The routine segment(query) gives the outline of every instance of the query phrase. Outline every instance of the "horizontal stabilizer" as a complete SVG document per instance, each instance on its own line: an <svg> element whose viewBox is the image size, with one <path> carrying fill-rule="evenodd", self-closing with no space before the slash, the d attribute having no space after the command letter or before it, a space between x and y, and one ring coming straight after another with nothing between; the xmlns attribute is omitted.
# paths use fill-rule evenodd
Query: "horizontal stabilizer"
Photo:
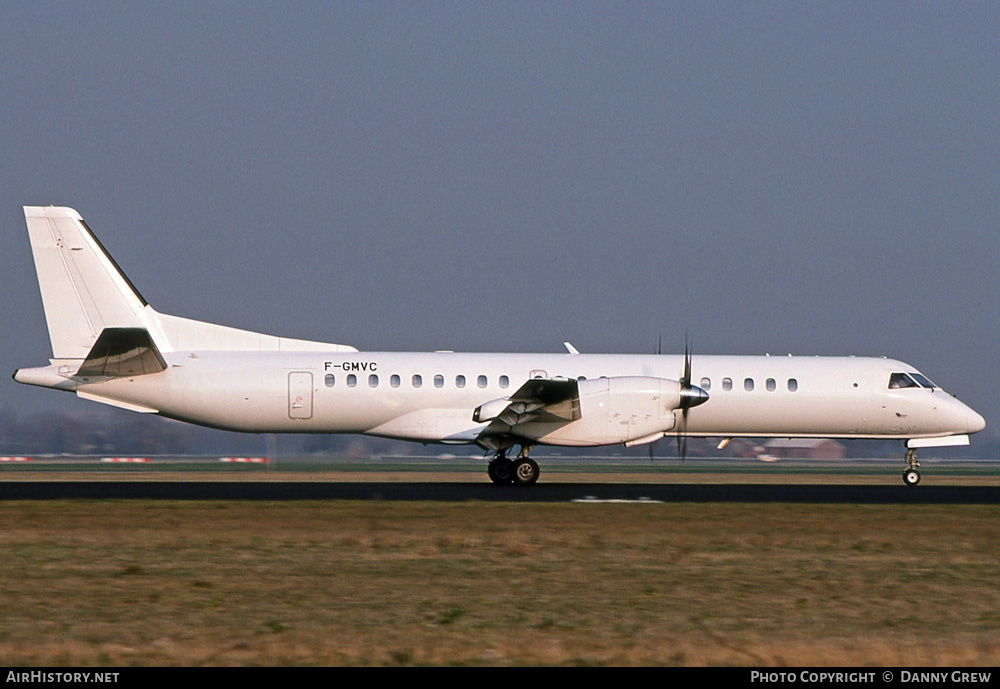
<svg viewBox="0 0 1000 689"><path fill-rule="evenodd" d="M76 375L80 377L119 377L143 375L161 372L167 367L161 354L150 336L148 331L142 328L104 328Z"/></svg>

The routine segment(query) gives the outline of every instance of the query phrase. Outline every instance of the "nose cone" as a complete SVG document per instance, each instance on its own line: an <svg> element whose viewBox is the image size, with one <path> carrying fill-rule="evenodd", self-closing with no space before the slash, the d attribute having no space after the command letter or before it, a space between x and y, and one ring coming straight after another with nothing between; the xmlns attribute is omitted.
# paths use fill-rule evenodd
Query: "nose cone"
<svg viewBox="0 0 1000 689"><path fill-rule="evenodd" d="M972 434L982 431L985 427L985 421L982 416L959 400L955 397L951 397L948 404L942 408L947 411L949 422L954 432L962 434Z"/></svg>
<svg viewBox="0 0 1000 689"><path fill-rule="evenodd" d="M985 419L979 414L970 408L966 406L966 432L970 434L982 431L986 427Z"/></svg>

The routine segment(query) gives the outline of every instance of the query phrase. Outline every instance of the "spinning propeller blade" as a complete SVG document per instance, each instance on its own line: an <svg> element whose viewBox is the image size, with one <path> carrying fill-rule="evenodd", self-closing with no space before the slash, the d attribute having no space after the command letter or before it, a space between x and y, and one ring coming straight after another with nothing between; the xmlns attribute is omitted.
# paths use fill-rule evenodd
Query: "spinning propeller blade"
<svg viewBox="0 0 1000 689"><path fill-rule="evenodd" d="M683 462L686 458L687 448L687 431L688 415L690 408L703 403L708 400L708 393L700 387L691 385L692 355L691 347L686 334L685 339L684 368L680 381L680 401L681 417L679 421L676 436L678 454Z"/></svg>

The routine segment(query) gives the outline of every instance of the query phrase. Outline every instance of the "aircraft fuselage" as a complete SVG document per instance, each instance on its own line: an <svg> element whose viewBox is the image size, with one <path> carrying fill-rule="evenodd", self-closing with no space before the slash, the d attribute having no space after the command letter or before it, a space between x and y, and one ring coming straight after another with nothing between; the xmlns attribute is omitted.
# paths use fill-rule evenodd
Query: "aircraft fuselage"
<svg viewBox="0 0 1000 689"><path fill-rule="evenodd" d="M64 377L58 387L101 401L156 411L163 416L228 430L258 432L357 433L432 442L474 442L484 424L473 422L473 411L485 402L510 396L523 381L533 378L588 379L634 376L677 380L683 368L683 357L672 355L431 353L381 352L336 353L324 352L208 352L165 353L168 368L158 374L104 379ZM710 392L710 402L691 411L686 431L689 436L776 436L916 438L975 432L984 425L980 416L940 388L889 389L891 374L916 372L913 367L893 359L858 357L742 356L695 356L692 382ZM629 418L608 419L607 424L628 424ZM550 444L591 444L555 439ZM18 378L27 381L29 370L21 370Z"/></svg>

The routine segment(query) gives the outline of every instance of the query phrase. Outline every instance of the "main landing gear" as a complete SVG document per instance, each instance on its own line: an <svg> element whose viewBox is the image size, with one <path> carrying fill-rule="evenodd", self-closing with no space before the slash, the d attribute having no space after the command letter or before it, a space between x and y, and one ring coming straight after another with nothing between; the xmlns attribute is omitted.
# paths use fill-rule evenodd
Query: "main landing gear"
<svg viewBox="0 0 1000 689"><path fill-rule="evenodd" d="M914 449L908 449L905 456L905 459L907 463L907 468L903 473L903 480L906 485L914 486L920 482L920 474L917 468L920 465L916 459L916 453Z"/></svg>
<svg viewBox="0 0 1000 689"><path fill-rule="evenodd" d="M495 484L502 485L530 485L537 482L540 472L537 463L528 456L530 446L524 445L514 460L507 459L505 450L499 450L488 466L488 475Z"/></svg>

